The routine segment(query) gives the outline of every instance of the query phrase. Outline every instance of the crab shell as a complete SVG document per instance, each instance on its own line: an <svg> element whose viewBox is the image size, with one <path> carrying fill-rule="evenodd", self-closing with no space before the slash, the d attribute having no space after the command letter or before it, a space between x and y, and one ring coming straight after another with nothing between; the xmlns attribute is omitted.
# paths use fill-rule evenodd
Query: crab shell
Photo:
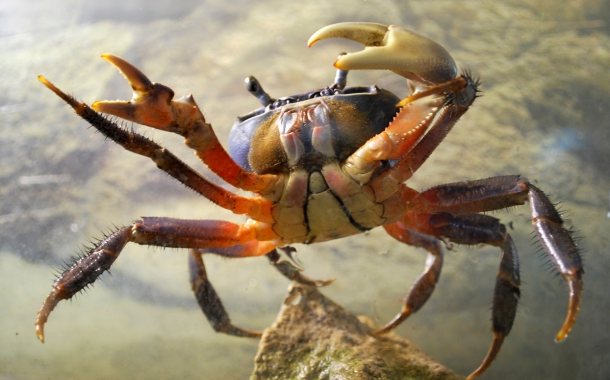
<svg viewBox="0 0 610 380"><path fill-rule="evenodd" d="M373 86L368 87L346 87L343 93L322 98L308 98L315 94L319 94L320 90L288 97L299 101L291 105L291 110L280 112L263 106L249 114L238 118L231 130L229 137L229 153L236 163L246 170L260 174L280 174L303 168L318 170L331 161L342 162L370 139L384 130L390 123L397 112L400 99L389 91ZM296 152L282 136L283 132L294 133L299 148ZM305 119L301 120L295 116L305 114Z"/></svg>
<svg viewBox="0 0 610 380"><path fill-rule="evenodd" d="M339 94L321 97L320 90L279 99L284 105L275 109L271 106L263 107L238 119L230 132L229 153L236 163L246 170L260 174L288 174L288 181L281 195L274 199L274 193L267 196L276 203L273 229L284 241L311 243L357 234L383 224L386 220L383 206L377 203L342 170L343 162L370 139L385 129L397 113L400 99L389 91L372 87L347 87Z"/></svg>

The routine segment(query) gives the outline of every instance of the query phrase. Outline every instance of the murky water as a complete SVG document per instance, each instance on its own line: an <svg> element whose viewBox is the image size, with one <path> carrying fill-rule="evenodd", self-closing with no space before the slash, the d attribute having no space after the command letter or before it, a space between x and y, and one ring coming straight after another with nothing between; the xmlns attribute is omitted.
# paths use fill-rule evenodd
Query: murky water
<svg viewBox="0 0 610 380"><path fill-rule="evenodd" d="M527 8L518 1L460 3L447 1L278 1L186 2L106 2L97 5L76 1L30 1L20 4L0 2L0 360L0 379L153 379L157 378L216 379L248 378L257 342L214 333L194 302L189 287L185 252L128 246L116 264L112 275L72 302L62 302L48 321L44 346L34 337L34 316L54 280L53 269L91 238L98 237L111 226L125 224L141 216L242 220L201 199L157 170L152 162L124 151L93 132L35 78L41 73L64 90L88 102L103 99L130 99L130 88L118 72L98 56L105 51L121 56L139 66L151 79L172 87L179 96L191 92L224 143L236 115L245 114L259 105L244 89L243 78L255 74L272 96L283 96L331 84L335 74L332 64L338 52L362 49L348 41L325 41L310 49L305 44L312 32L325 25L342 21L369 21L406 26L443 44L460 64L483 77L485 93L410 183L416 190L442 183L516 173L537 181L538 185L556 197L580 236L585 253L585 295L580 318L568 340L559 345L552 341L564 318L568 296L567 286L544 265L548 260L532 246L528 207L495 214L506 223L512 222L522 262L522 297L514 328L486 378L599 379L610 376L610 300L608 296L610 159L610 76L610 21L606 6L597 2L575 2L560 8L550 2ZM494 279L500 259L497 249L460 247L447 253L440 284L428 304L397 331L453 370L467 375L481 362L491 340L489 319ZM380 230L361 236L297 249L309 277L338 279L323 292L357 314L367 314L383 324L400 309L400 300L423 268L425 253L395 242ZM289 285L264 259L226 260L206 257L209 273L235 323L259 330L271 324ZM407 90L402 78L387 72L351 72L347 81L353 85L375 83L403 95ZM213 177L182 143L181 137L140 129L206 175Z"/></svg>

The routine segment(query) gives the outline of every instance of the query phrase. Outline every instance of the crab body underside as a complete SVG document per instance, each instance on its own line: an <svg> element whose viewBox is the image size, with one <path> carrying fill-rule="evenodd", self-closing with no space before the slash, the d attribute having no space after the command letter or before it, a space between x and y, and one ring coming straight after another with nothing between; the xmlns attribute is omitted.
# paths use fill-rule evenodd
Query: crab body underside
<svg viewBox="0 0 610 380"><path fill-rule="evenodd" d="M225 151L191 95L175 100L172 89L149 80L141 71L119 57L108 54L101 56L120 69L135 91L132 101L97 101L90 107L67 95L41 76L42 82L75 109L76 113L125 149L152 159L160 169L215 203L250 219L242 225L217 220L188 220L148 217L113 232L59 276L38 314L35 327L40 340L44 342L44 324L59 301L70 298L108 270L128 242L165 247L188 248L192 289L204 313L215 330L238 336L259 337L260 333L233 326L205 271L202 253L212 253L228 257L267 256L273 265L288 278L308 285L323 286L333 281L316 281L303 276L291 262L279 260L281 251L291 254L289 244L322 242L358 234L380 226L399 241L428 250L426 268L408 293L400 314L374 335L392 330L426 302L439 278L443 259L442 239L459 244L487 244L499 247L502 253L492 306L493 342L482 364L469 378L478 377L489 367L511 329L516 311L520 283L517 250L503 223L483 213L530 202L532 223L545 249L570 288L569 312L556 340L565 338L576 320L580 307L583 271L579 253L558 212L543 192L524 179L514 175L437 186L420 193L404 184L418 170L477 97L479 82L467 74L458 76L454 61L444 48L429 39L399 27L365 23L346 23L327 26L310 37L309 46L324 38L345 37L369 46L363 52L341 55L334 64L338 69L334 83L326 88L273 100L253 76L246 79L247 89L260 100L262 107L237 119L230 135L230 155ZM97 111L184 136L187 144L207 166L232 186L257 194L253 197L241 197L210 182L153 141L119 127ZM346 87L346 75L351 69L387 69L405 77L414 93L402 100L390 92L376 87Z"/></svg>

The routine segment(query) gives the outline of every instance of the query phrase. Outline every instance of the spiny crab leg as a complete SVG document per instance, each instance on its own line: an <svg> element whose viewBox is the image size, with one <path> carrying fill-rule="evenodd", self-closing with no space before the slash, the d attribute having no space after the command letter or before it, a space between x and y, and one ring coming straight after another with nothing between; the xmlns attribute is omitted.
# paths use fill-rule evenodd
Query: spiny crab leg
<svg viewBox="0 0 610 380"><path fill-rule="evenodd" d="M339 57L335 63L335 67L344 70L373 69L387 69L414 82L419 86L431 86L449 81L456 77L457 69L454 60L446 50L439 44L427 38L399 26L371 23L350 22L330 25L319 30L310 37L307 45L311 46L319 40L330 38L344 38L352 40L367 46L364 51L346 54Z"/></svg>
<svg viewBox="0 0 610 380"><path fill-rule="evenodd" d="M274 203L262 197L243 197L236 195L220 186L213 184L181 161L174 155L166 149L145 137L134 132L123 129L96 112L84 103L79 102L71 96L65 93L42 76L38 77L41 82L74 109L75 113L88 122L102 134L127 150L149 158L162 170L182 183L218 205L237 214L243 214L253 219L269 223L275 222L270 212Z"/></svg>
<svg viewBox="0 0 610 380"><path fill-rule="evenodd" d="M146 75L130 63L119 57L109 54L104 54L100 56L116 67L125 77L133 89L133 97L131 101L97 101L90 106L95 110L158 129L179 134L185 138L185 144L195 150L196 155L213 171L231 185L244 190L265 194L273 191L276 185L281 181L281 177L276 175L259 175L245 171L232 160L220 143L211 126L205 118L191 95L174 100L174 90L162 84L151 82Z"/></svg>
<svg viewBox="0 0 610 380"><path fill-rule="evenodd" d="M530 184L528 193L532 218L532 224L545 250L562 277L568 284L570 289L568 311L566 318L555 340L559 342L566 338L575 323L580 310L583 290L582 276L584 272L580 255L576 244L569 231L565 229L563 219L545 194L538 188Z"/></svg>
<svg viewBox="0 0 610 380"><path fill-rule="evenodd" d="M145 217L136 221L130 226L120 228L102 240L85 255L74 261L57 279L38 313L35 323L37 337L44 343L44 327L51 313L60 301L68 299L95 282L103 273L109 270L128 242L161 247L206 249L224 248L240 245L247 248L232 252L225 249L215 252L221 255L232 257L249 257L265 255L282 243L272 229L271 225L250 220L240 225L229 222L214 220L190 220L154 217ZM198 267L195 261L191 279L196 293L205 280L202 265ZM207 309L203 311L210 318L210 322L218 328L219 319L224 319L223 328L230 323L220 310L211 310ZM220 330L231 334L242 336L257 336L232 328L228 330ZM207 295L213 297L210 292L215 292L205 284ZM198 294L196 299L200 301L205 295Z"/></svg>

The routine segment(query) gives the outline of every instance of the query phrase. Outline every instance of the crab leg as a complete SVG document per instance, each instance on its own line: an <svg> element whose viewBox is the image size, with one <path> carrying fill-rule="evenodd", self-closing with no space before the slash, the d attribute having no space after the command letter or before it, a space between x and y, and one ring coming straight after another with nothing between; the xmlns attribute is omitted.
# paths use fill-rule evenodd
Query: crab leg
<svg viewBox="0 0 610 380"><path fill-rule="evenodd" d="M440 240L431 236L426 235L405 227L401 222L383 226L389 234L397 240L409 245L424 248L428 251L428 255L424 271L417 280L409 292L406 298L401 311L396 317L382 328L374 332L374 335L383 334L395 328L410 316L421 308L430 297L440 276L443 260L443 253Z"/></svg>
<svg viewBox="0 0 610 380"><path fill-rule="evenodd" d="M284 252L292 259L291 253L296 251L293 247L287 246L285 247L280 247L268 253L267 256L271 264L283 275L290 280L309 286L322 287L329 285L335 281L335 279L325 280L314 280L305 276L300 273L302 269L292 264L291 260L283 260L278 250L280 250Z"/></svg>
<svg viewBox="0 0 610 380"><path fill-rule="evenodd" d="M430 213L440 211L452 214L456 214L491 211L522 204L529 199L533 226L547 254L561 275L568 284L570 289L570 294L567 317L556 337L557 342L563 340L574 325L580 309L583 287L582 276L584 272L579 252L575 243L570 234L563 226L563 220L553 205L544 193L525 179L518 176L503 176L468 182L450 184L438 186L425 191L414 198L410 207L417 212ZM417 230L426 233L435 234L418 228Z"/></svg>
<svg viewBox="0 0 610 380"><path fill-rule="evenodd" d="M274 221L271 215L272 203L261 197L245 198L234 194L208 181L180 160L170 152L154 142L136 133L124 130L92 109L84 103L80 103L70 96L63 92L43 77L39 75L39 80L46 86L71 106L77 114L87 121L104 135L114 141L125 149L149 158L155 162L158 167L188 187L196 191L220 206L239 214L244 214L253 219L270 223Z"/></svg>
<svg viewBox="0 0 610 380"><path fill-rule="evenodd" d="M455 216L445 213L423 214L408 211L399 222L384 227L390 235L400 241L413 245L412 237L415 232L431 241L436 241L440 250L440 242L437 238L445 238L454 243L467 245L486 244L500 247L502 252L500 268L497 276L492 306L492 329L494 337L489 351L479 368L470 375L468 379L480 376L491 364L499 352L505 337L510 333L516 313L520 282L518 257L516 248L504 225L500 224L498 219L486 215L476 214L459 215ZM430 296L438 279L440 272L440 261L436 270L432 270L434 261L429 258L425 270L408 294L402 311L389 323L375 333L384 333L396 327L413 312L417 311Z"/></svg>
<svg viewBox="0 0 610 380"><path fill-rule="evenodd" d="M208 278L202 257L202 253L199 250L189 249L189 266L191 286L197 301L202 311L215 331L241 337L257 338L262 336L262 332L248 330L236 326L232 324L229 316L224 307L220 298Z"/></svg>
<svg viewBox="0 0 610 380"><path fill-rule="evenodd" d="M185 220L166 218L145 218L137 221L130 227L123 227L107 237L98 244L86 255L80 258L58 277L53 286L53 290L45 300L38 314L35 324L37 337L44 343L44 326L50 313L61 300L69 299L80 291L96 281L98 277L110 268L128 242L144 245L179 248L190 248L213 249L248 244L248 249L239 252L231 257L239 257L260 256L266 254L282 243L279 238L272 230L270 225L250 220L246 224L240 225L224 221L204 220Z"/></svg>
<svg viewBox="0 0 610 380"><path fill-rule="evenodd" d="M179 134L185 138L185 144L195 150L195 154L214 172L231 185L244 190L266 194L274 190L281 177L274 175L259 175L245 171L234 162L219 142L210 124L206 122L202 113L191 95L174 100L174 92L168 87L158 83L153 83L136 67L119 57L109 54L102 54L103 58L115 66L125 77L130 84L134 91L133 99L129 101L97 101L91 106L95 110L158 129Z"/></svg>
<svg viewBox="0 0 610 380"><path fill-rule="evenodd" d="M528 181L518 175L507 175L471 181L440 185L426 190L414 197L410 202L409 208L414 211L429 213L440 212L455 214L463 214L493 211L524 204L528 198Z"/></svg>
<svg viewBox="0 0 610 380"><path fill-rule="evenodd" d="M570 289L570 298L567 315L562 327L556 337L556 341L560 341L566 338L576 320L579 313L583 289L582 276L584 272L580 255L571 235L563 226L563 220L553 205L544 193L536 187L528 183L529 187L528 195L532 217L532 223L545 250L555 265L561 275L568 284Z"/></svg>
<svg viewBox="0 0 610 380"><path fill-rule="evenodd" d="M477 377L487 369L499 351L503 341L510 331L516 310L519 282L517 251L505 228L495 218L473 213L490 211L520 205L529 199L533 224L545 250L570 288L570 297L566 319L556 337L557 342L564 339L574 325L580 309L583 287L582 276L584 272L578 250L570 234L563 226L563 221L553 205L542 191L524 179L514 176L503 176L474 181L437 186L415 195L411 192L405 192L404 200L412 211L406 212L398 224L431 236L444 237L457 244L476 244L481 243L499 246L503 251L502 261L496 282L492 312L494 338L488 354L479 368L469 378ZM388 232L399 240L401 235L397 236L396 225L384 226Z"/></svg>
<svg viewBox="0 0 610 380"><path fill-rule="evenodd" d="M507 234L506 239L500 246L502 253L501 261L495 284L492 306L492 324L493 340L488 352L481 365L472 373L466 378L469 380L478 377L487 370L498 354L505 338L509 333L512 327L516 313L518 301L520 294L519 259L518 261L517 250L511 237Z"/></svg>
<svg viewBox="0 0 610 380"><path fill-rule="evenodd" d="M497 246L502 246L507 240L506 228L499 223L498 219L489 216L478 214L470 214L454 216L446 213L420 214L409 210L398 222L383 226L391 236L400 241L407 244L426 248L430 255L426 264L426 269L409 293L400 314L377 333L387 332L397 326L412 313L418 310L429 298L439 277L442 263L442 254L439 238L445 238L454 243L467 245L486 244Z"/></svg>
<svg viewBox="0 0 610 380"><path fill-rule="evenodd" d="M189 266L191 286L200 307L215 331L242 337L260 337L262 333L241 328L233 325L217 293L208 278L202 256L203 253L213 253L228 257L242 257L253 256L257 254L259 242L254 240L247 243L224 248L190 249L189 254ZM266 254L272 264L285 276L290 279L309 286L326 286L335 280L320 281L307 278L299 273L299 269L287 261L280 261L279 249L287 250L289 256L295 249L290 247L275 248Z"/></svg>
<svg viewBox="0 0 610 380"><path fill-rule="evenodd" d="M274 266L280 273L290 280L306 285L320 287L327 286L335 280L314 280L300 274L303 269L297 265L293 255L297 250L290 246L282 246L269 251L266 255L269 260L270 264ZM207 253L216 254L227 258L240 257L259 256L254 252L257 252L259 242L255 240L244 244L234 245L229 247L198 249L202 253ZM279 252L285 253L284 258Z"/></svg>

